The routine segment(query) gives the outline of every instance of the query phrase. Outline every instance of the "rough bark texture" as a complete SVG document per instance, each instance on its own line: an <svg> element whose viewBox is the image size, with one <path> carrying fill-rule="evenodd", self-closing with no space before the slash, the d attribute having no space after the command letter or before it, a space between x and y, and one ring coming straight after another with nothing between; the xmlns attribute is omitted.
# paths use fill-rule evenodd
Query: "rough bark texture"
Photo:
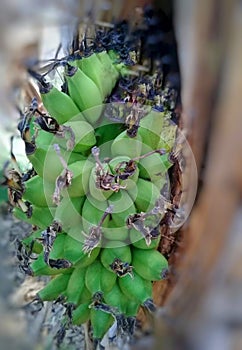
<svg viewBox="0 0 242 350"><path fill-rule="evenodd" d="M242 85L241 63L242 57L242 47L240 37L242 27L241 20L241 4L237 1L176 1L176 26L182 77L183 122L196 159L200 177L200 190L187 227L183 229L184 245L182 256L176 268L178 279L174 287L167 294L165 304L166 312L157 323L157 331L159 348L176 349L179 343L179 349L239 349L241 345L241 335L242 313L240 308L242 279L240 270L242 241L241 240L241 193L242 171L240 156L242 145L241 91Z"/></svg>

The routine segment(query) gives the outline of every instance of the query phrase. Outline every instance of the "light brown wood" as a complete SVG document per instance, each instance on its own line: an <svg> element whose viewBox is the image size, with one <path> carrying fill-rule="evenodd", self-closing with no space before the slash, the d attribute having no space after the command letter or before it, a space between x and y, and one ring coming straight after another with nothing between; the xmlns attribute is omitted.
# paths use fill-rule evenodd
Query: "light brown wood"
<svg viewBox="0 0 242 350"><path fill-rule="evenodd" d="M189 221L183 231L184 247L176 269L179 276L178 280L169 291L165 301L166 317L161 316L157 324L157 344L161 347L162 342L167 341L165 349L176 349L178 344L181 349L186 349L187 342L193 349L214 349L214 342L221 343L222 349L239 349L241 345L241 327L242 313L237 309L242 301L241 294L242 278L241 274L242 250L241 198L242 168L241 161L242 139L241 96L242 86L242 73L241 69L242 55L241 35L242 29L242 11L238 1L197 1L193 2L184 0L176 2L177 14L176 28L178 35L178 44L181 57L181 70L183 81L183 120L197 163L202 182L197 203L194 207ZM192 6L187 15L185 11L190 4ZM189 30L193 33L185 36ZM182 52L185 48L187 53Z"/></svg>

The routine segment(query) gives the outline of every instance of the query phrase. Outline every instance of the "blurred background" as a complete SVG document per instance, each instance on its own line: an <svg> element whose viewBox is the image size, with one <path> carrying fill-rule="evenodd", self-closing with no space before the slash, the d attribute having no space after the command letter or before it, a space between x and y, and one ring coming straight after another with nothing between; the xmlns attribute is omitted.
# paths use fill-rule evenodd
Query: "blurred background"
<svg viewBox="0 0 242 350"><path fill-rule="evenodd" d="M187 350L242 349L242 207L241 203L242 177L242 114L241 109L242 87L242 44L241 40L242 26L242 3L238 0L186 0L166 1L158 0L153 2L160 7L173 22L176 36L181 79L181 98L182 108L180 124L190 144L195 158L199 176L199 186L196 201L189 219L180 231L181 241L172 258L172 273L168 280L154 284L154 297L160 308L154 324L150 327L141 314L144 332L133 348L140 349L149 347L155 349ZM18 86L26 77L20 63L25 58L38 55L40 57L53 56L60 41L68 42L68 37L59 36L62 28L70 23L74 24L77 16L84 18L86 13L91 13L96 20L110 22L115 18L127 18L132 22L132 14L139 8L152 1L84 0L54 0L50 1L10 0L0 5L0 71L1 75L0 86L0 166L9 157L9 136L16 133L16 124L18 116L14 107L14 94L10 93L13 86ZM11 221L4 206L2 210L1 241L1 252L0 349L41 349L40 326L45 320L45 315L40 315L37 323L30 326L22 307L35 287L29 282L16 299L16 292L23 282L20 276L13 273L15 261L13 250L13 241L8 239L16 228L16 223ZM186 165L187 178L186 185L189 191L189 156ZM22 232L28 228L17 228Z"/></svg>

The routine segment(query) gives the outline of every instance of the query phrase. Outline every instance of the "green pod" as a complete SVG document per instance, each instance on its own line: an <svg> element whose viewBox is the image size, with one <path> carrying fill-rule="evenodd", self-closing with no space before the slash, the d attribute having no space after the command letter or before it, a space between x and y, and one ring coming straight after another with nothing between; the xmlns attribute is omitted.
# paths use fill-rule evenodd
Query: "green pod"
<svg viewBox="0 0 242 350"><path fill-rule="evenodd" d="M43 252L40 254L39 254L38 258L32 262L30 266L33 276L45 276L43 275L49 276L62 274L70 274L73 269L72 267L68 268L62 268L58 269L56 268L52 268L45 263L44 260Z"/></svg>
<svg viewBox="0 0 242 350"><path fill-rule="evenodd" d="M75 144L73 150L75 152L85 153L90 150L92 146L96 145L96 139L94 130L91 124L90 124L86 121L79 121L75 120L73 121L69 121L63 125L69 127L73 130L72 131L75 136ZM53 142L56 143L60 144L62 147L66 148L66 140L61 140L56 137L55 138Z"/></svg>
<svg viewBox="0 0 242 350"><path fill-rule="evenodd" d="M66 236L66 234L62 233L58 233L54 241L52 249L51 249L49 257L52 259L60 259L65 257L63 257L64 251L64 247Z"/></svg>
<svg viewBox="0 0 242 350"><path fill-rule="evenodd" d="M68 234L67 234L65 238L64 247L63 257L68 260L75 264L77 261L86 256L83 251L83 242L81 242L75 239Z"/></svg>
<svg viewBox="0 0 242 350"><path fill-rule="evenodd" d="M80 160L69 165L68 168L73 174L72 178L71 183L66 189L62 190L62 194L65 198L67 196L74 197L82 197L86 195L88 191L89 185L89 180L92 168L93 168L93 163L92 163L87 160Z"/></svg>
<svg viewBox="0 0 242 350"><path fill-rule="evenodd" d="M24 189L23 199L39 207L47 207L49 203L50 205L52 202L52 198L54 191L55 187L54 184L43 180L43 178L37 175L24 182L24 186L25 190Z"/></svg>
<svg viewBox="0 0 242 350"><path fill-rule="evenodd" d="M103 229L103 235L106 240L113 241L122 241L122 242L126 241L129 235L129 231L127 227L125 226L121 227L117 227L115 223L111 220L110 219L108 226Z"/></svg>
<svg viewBox="0 0 242 350"><path fill-rule="evenodd" d="M138 313L139 309L141 305L141 303L133 300L129 299L128 303L126 305L125 316L128 317L136 317Z"/></svg>
<svg viewBox="0 0 242 350"><path fill-rule="evenodd" d="M110 271L112 271L112 270L110 266L114 261L115 259L119 259L123 262L130 264L132 260L132 257L130 247L127 245L123 245L123 242L114 241L113 243L113 247L111 248L103 248L101 251L100 259L104 267ZM109 242L109 247L111 244L111 242Z"/></svg>
<svg viewBox="0 0 242 350"><path fill-rule="evenodd" d="M93 263L96 259L98 256L100 252L100 247L97 247L93 249L90 255L88 254L82 258L81 258L76 262L76 266L81 267L86 267Z"/></svg>
<svg viewBox="0 0 242 350"><path fill-rule="evenodd" d="M55 143L57 143L53 141L57 139L56 138L54 134L41 129L39 129L37 134L35 138L35 144L37 148L41 148L45 149L45 148L50 146L51 144ZM58 141L60 141L60 138L58 138ZM32 134L34 135L34 130Z"/></svg>
<svg viewBox="0 0 242 350"><path fill-rule="evenodd" d="M80 298L79 303L86 303L90 304L92 301L92 296L91 292L87 289L86 285L85 285Z"/></svg>
<svg viewBox="0 0 242 350"><path fill-rule="evenodd" d="M89 303L84 303L80 305L74 310L73 309L72 316L72 324L78 326L88 321L90 317L90 311L89 304L91 303L87 302Z"/></svg>
<svg viewBox="0 0 242 350"><path fill-rule="evenodd" d="M79 152L84 154L89 151L92 146L96 143L95 133L93 128L84 118L81 121L80 118L75 118L63 124L62 136L57 135L40 130L36 139L36 144L37 148L45 148L46 146L50 146L54 144L58 144L64 150L71 147L71 151L75 152Z"/></svg>
<svg viewBox="0 0 242 350"><path fill-rule="evenodd" d="M79 225L81 225L81 212L83 204L85 200L85 197L63 197L60 202L56 209L55 216L55 220L59 222L61 225L64 231L68 232L71 227L75 227Z"/></svg>
<svg viewBox="0 0 242 350"><path fill-rule="evenodd" d="M119 77L119 72L118 72L113 64L113 62L106 51L103 51L96 54L101 63L103 68L104 75L110 79L105 79L108 80L109 80L110 84L108 91L111 93L112 90L116 84L117 81Z"/></svg>
<svg viewBox="0 0 242 350"><path fill-rule="evenodd" d="M40 243L36 241L35 241L33 245L32 252L36 254L40 254L43 250L43 248L41 244L42 243Z"/></svg>
<svg viewBox="0 0 242 350"><path fill-rule="evenodd" d="M32 262L30 266L34 276L49 275L58 275L62 273L64 274L69 273L72 271L72 267L56 269L58 268L52 268L44 262L44 252L42 251L39 255L37 259ZM63 259L64 246L65 234L58 234L55 240L49 256L50 259Z"/></svg>
<svg viewBox="0 0 242 350"><path fill-rule="evenodd" d="M115 68L119 73L122 76L129 75L129 77L132 73L132 72L125 63L121 62L120 61L120 56L117 52L113 50L109 50L108 53L109 56Z"/></svg>
<svg viewBox="0 0 242 350"><path fill-rule="evenodd" d="M67 302L76 305L78 305L85 285L85 280L86 268L80 267L75 267L75 268L70 277L66 290L65 294L67 299Z"/></svg>
<svg viewBox="0 0 242 350"><path fill-rule="evenodd" d="M27 155L34 168L38 175L45 179L43 181L55 182L57 177L64 171L63 165L54 148L52 144L47 146L42 146L41 148L37 148L32 154ZM65 160L68 165L76 161L83 159L79 153L73 152L69 152L62 149L61 154L62 158Z"/></svg>
<svg viewBox="0 0 242 350"><path fill-rule="evenodd" d="M104 119L102 123L101 123L96 127L95 132L97 143L96 143L98 147L104 144L111 143L111 141L117 137L125 128L124 124L122 123L115 122Z"/></svg>
<svg viewBox="0 0 242 350"><path fill-rule="evenodd" d="M101 292L105 293L111 290L114 285L116 281L117 276L112 272L111 272L104 268L100 261L98 260L97 260L88 266L85 277L85 283L88 289L92 294L93 295L97 292Z"/></svg>
<svg viewBox="0 0 242 350"><path fill-rule="evenodd" d="M117 307L119 311L121 314L125 314L129 302L130 304L131 300L126 297L127 296L123 294L118 284L119 283L115 283L113 287L109 292L105 293L104 297L104 301L109 305L115 307Z"/></svg>
<svg viewBox="0 0 242 350"><path fill-rule="evenodd" d="M96 340L101 340L105 334L112 325L114 323L114 319L111 315L100 310L91 309L90 314L90 318L93 331L93 338Z"/></svg>
<svg viewBox="0 0 242 350"><path fill-rule="evenodd" d="M147 245L145 240L142 236L140 232L134 229L131 229L129 233L129 239L133 246L140 249L150 250L151 249L156 249L158 248L161 236L162 235L160 235L155 238L151 239L151 241L150 245Z"/></svg>
<svg viewBox="0 0 242 350"><path fill-rule="evenodd" d="M154 110L151 110L148 115L141 119L140 124L140 126L138 130L138 134L142 137L142 140L144 144L144 151L143 149L141 154L146 153L146 149L145 145L150 147L153 151L159 148L158 145L160 141L160 135L162 131L164 118L164 113L162 112L158 112Z"/></svg>
<svg viewBox="0 0 242 350"><path fill-rule="evenodd" d="M168 269L168 263L164 256L159 252L156 250L145 250L136 248L132 248L132 265L133 265L136 272L143 278L150 281L157 281L162 279L165 271Z"/></svg>
<svg viewBox="0 0 242 350"><path fill-rule="evenodd" d="M90 265L97 257L99 253L100 249L99 247L94 248L89 256L83 252L83 246L84 246L83 242L77 240L72 237L68 234L65 239L63 257L71 262L76 265L83 267Z"/></svg>
<svg viewBox="0 0 242 350"><path fill-rule="evenodd" d="M76 116L80 114L80 111L76 104L73 101L71 97L57 89L57 88L53 86L52 85L50 89L46 89L40 88L41 95L42 101L44 106L52 117L60 124L62 124Z"/></svg>
<svg viewBox="0 0 242 350"><path fill-rule="evenodd" d="M163 178L163 182L164 182L168 179L166 179L168 169L173 165L169 160L168 158L168 154L160 155L156 153L153 154L144 158L140 160L138 164L139 172L139 176L144 179L149 180L153 182L157 182L159 180Z"/></svg>
<svg viewBox="0 0 242 350"><path fill-rule="evenodd" d="M82 212L82 221L84 232L88 235L91 227L99 225L100 221L102 218L105 212L108 207L108 203L106 202L100 202L90 196L88 196L85 201L83 205ZM106 227L108 226L109 218L109 214L105 219L102 225L102 226Z"/></svg>
<svg viewBox="0 0 242 350"><path fill-rule="evenodd" d="M113 205L113 210L111 216L112 216L112 220L116 225L118 227L125 227L128 216L136 213L136 209L133 203L133 200L125 190L120 190L117 192L112 194L108 199L108 205Z"/></svg>
<svg viewBox="0 0 242 350"><path fill-rule="evenodd" d="M37 294L39 298L43 301L53 301L56 299L66 290L71 274L61 274L54 277L49 281L45 287L40 290Z"/></svg>
<svg viewBox="0 0 242 350"><path fill-rule="evenodd" d="M126 131L124 131L116 137L113 141L111 148L112 156L122 156L124 155L132 159L133 158L139 157L142 151L142 139L140 135L135 136L137 137L130 138L126 133Z"/></svg>
<svg viewBox="0 0 242 350"><path fill-rule="evenodd" d="M101 93L102 97L103 101L107 95L108 96L111 92L109 87L110 85L106 75L105 74L102 63L100 61L95 53L93 53L90 55L85 57L80 60L79 68L91 79L93 80L93 81L98 87Z"/></svg>
<svg viewBox="0 0 242 350"><path fill-rule="evenodd" d="M137 209L137 212L145 212L150 210L155 206L156 202L160 196L160 192L158 188L151 182L150 181L139 178L136 184L136 188L129 190L128 192L130 196L133 200Z"/></svg>
<svg viewBox="0 0 242 350"><path fill-rule="evenodd" d="M32 214L30 218L27 218L26 214L19 208L15 207L13 210L13 215L18 219L22 221L24 221L32 225L34 225L42 229L44 229L49 226L52 222L54 217L55 209L56 208L46 207L39 207L32 205Z"/></svg>
<svg viewBox="0 0 242 350"><path fill-rule="evenodd" d="M97 86L80 68L68 66L66 72L65 77L67 82L69 94L72 99L81 111L85 111L85 110L96 106L101 105L103 100L100 92ZM100 117L98 116L96 120Z"/></svg>
<svg viewBox="0 0 242 350"><path fill-rule="evenodd" d="M152 284L150 281L146 280L139 275L134 270L133 273L133 278L132 278L128 275L127 275L123 277L118 280L121 291L126 295L126 297L130 298L141 304L145 303L146 301L152 298Z"/></svg>

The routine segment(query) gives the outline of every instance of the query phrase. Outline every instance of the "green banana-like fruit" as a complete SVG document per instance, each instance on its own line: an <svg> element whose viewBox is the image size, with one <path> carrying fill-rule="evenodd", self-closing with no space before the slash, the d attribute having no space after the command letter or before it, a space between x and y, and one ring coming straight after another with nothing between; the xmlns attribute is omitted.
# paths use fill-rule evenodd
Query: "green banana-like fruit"
<svg viewBox="0 0 242 350"><path fill-rule="evenodd" d="M133 248L132 251L132 264L136 272L143 278L150 281L156 281L161 280L165 270L167 270L168 266L168 262L162 254L156 250L145 250L137 248Z"/></svg>
<svg viewBox="0 0 242 350"><path fill-rule="evenodd" d="M52 248L49 255L49 261L56 262L57 266L56 267L52 267L46 264L44 258L45 254L44 250L39 254L38 258L31 263L30 268L34 276L49 275L57 275L61 273L66 274L70 273L72 270L72 266L71 262L63 258L64 246L65 234L58 234L55 240L54 241Z"/></svg>
<svg viewBox="0 0 242 350"><path fill-rule="evenodd" d="M102 51L102 52L97 53L97 56L100 61L102 64L104 73L106 77L109 77L110 87L109 86L109 91L111 92L115 85L119 76L119 72L116 69L111 59L106 51Z"/></svg>
<svg viewBox="0 0 242 350"><path fill-rule="evenodd" d="M108 205L112 205L113 207L112 216L112 220L116 225L118 227L125 227L126 221L129 215L135 214L136 213L136 209L133 203L133 201L129 195L125 190L121 190L117 192L112 194L108 199Z"/></svg>
<svg viewBox="0 0 242 350"><path fill-rule="evenodd" d="M37 148L41 148L44 147L49 146L54 143L57 143L53 141L55 140L56 142L56 138L54 134L41 129L38 129L38 132L36 136L35 134L35 145ZM62 138L58 138L58 141L62 140L60 139ZM34 135L34 130L32 134Z"/></svg>
<svg viewBox="0 0 242 350"><path fill-rule="evenodd" d="M36 148L36 150L31 154L27 154L28 158L29 159L38 175L44 178L45 180L54 182L59 174L63 171L63 166L58 158L54 149L50 146L43 146L40 148Z"/></svg>
<svg viewBox="0 0 242 350"><path fill-rule="evenodd" d="M62 273L64 274L68 274L72 272L73 268L69 265L68 267L62 268L53 268L47 265L44 261L44 256L43 252L39 254L38 258L31 263L30 267L33 276L42 276L46 275L47 276L58 275Z"/></svg>
<svg viewBox="0 0 242 350"><path fill-rule="evenodd" d="M162 112L158 112L154 110L151 110L145 117L141 119L140 124L140 126L138 130L138 134L142 137L142 140L144 144L144 148L145 154L147 151L145 145L147 145L153 150L157 149L160 139L160 135L162 131L164 118L164 113ZM143 149L142 152L143 154Z"/></svg>
<svg viewBox="0 0 242 350"><path fill-rule="evenodd" d="M29 247L33 244L32 248L32 252L38 254L40 254L42 252L43 248L42 244L37 240L40 238L41 238L41 234L43 230L41 229L39 230L33 231L30 235L22 240L22 242L25 246Z"/></svg>
<svg viewBox="0 0 242 350"><path fill-rule="evenodd" d="M43 301L53 301L56 299L66 290L71 274L61 274L54 277L49 281L45 287L40 290L37 294L38 298L42 300Z"/></svg>
<svg viewBox="0 0 242 350"><path fill-rule="evenodd" d="M77 240L72 237L71 237L68 233L65 238L64 246L64 250L63 254L64 258L70 261L74 264L80 259L86 256L83 251L83 242Z"/></svg>
<svg viewBox="0 0 242 350"><path fill-rule="evenodd" d="M104 118L103 121L96 126L95 133L97 141L97 146L98 146L109 143L111 148L111 141L115 138L123 131L124 131L125 127L123 123L121 123L110 121ZM106 154L110 154L110 149L108 153Z"/></svg>
<svg viewBox="0 0 242 350"><path fill-rule="evenodd" d="M88 321L90 317L90 313L91 311L89 307L90 302L86 302L88 303L83 303L78 306L77 308L72 311L72 324L78 326Z"/></svg>
<svg viewBox="0 0 242 350"><path fill-rule="evenodd" d="M89 151L92 146L95 145L96 141L95 133L93 127L85 120L80 120L76 118L70 120L61 126L62 130L55 134L49 133L43 130L39 130L35 141L37 148L41 148L49 145L58 144L61 148L76 152L79 152L84 154Z"/></svg>
<svg viewBox="0 0 242 350"><path fill-rule="evenodd" d="M125 316L128 317L136 317L138 313L139 309L141 305L141 303L131 299L128 299L128 302L126 304Z"/></svg>
<svg viewBox="0 0 242 350"><path fill-rule="evenodd" d="M122 291L120 288L118 281L117 281L110 292L106 293L105 292L104 299L107 304L118 308L121 314L123 314L127 317L135 317L137 314L141 303L137 301L127 297Z"/></svg>
<svg viewBox="0 0 242 350"><path fill-rule="evenodd" d="M64 124L67 126L71 128L75 136L75 145L73 151L76 152L84 153L90 150L92 146L96 145L96 139L94 130L92 126L88 122L84 121L70 121Z"/></svg>
<svg viewBox="0 0 242 350"><path fill-rule="evenodd" d="M64 93L59 90L51 84L49 84L48 88L42 87L40 85L40 90L42 101L44 106L52 117L56 119L59 124L62 124L76 116L81 114L79 109L73 101L71 97Z"/></svg>
<svg viewBox="0 0 242 350"><path fill-rule="evenodd" d="M54 136L50 139L49 144L57 144L64 149L66 149L68 143L68 147L75 152L79 152L85 154L85 152L89 151L92 146L95 145L96 141L95 133L93 128L87 121L83 120L71 120L63 124L63 127L71 128L71 135L69 129L63 132L65 137Z"/></svg>
<svg viewBox="0 0 242 350"><path fill-rule="evenodd" d="M85 197L84 196L82 197L63 197L60 202L56 209L55 214L55 220L60 223L64 231L68 232L71 227L75 227L79 225L81 225L81 212L84 201L85 201Z"/></svg>
<svg viewBox="0 0 242 350"><path fill-rule="evenodd" d="M160 192L158 188L150 181L139 178L136 184L136 188L129 190L128 192L131 198L133 199L138 212L145 212L150 210L154 207L157 200L160 196Z"/></svg>
<svg viewBox="0 0 242 350"><path fill-rule="evenodd" d="M101 202L90 196L88 196L85 201L82 208L82 220L83 228L85 233L88 234L91 227L99 225L100 221L102 218L105 212L108 207L108 202ZM108 225L109 220L109 216L107 216L104 221L102 225L103 227L107 227Z"/></svg>
<svg viewBox="0 0 242 350"><path fill-rule="evenodd" d="M16 218L22 221L24 221L32 225L34 225L42 229L44 229L49 226L52 222L54 217L55 209L54 207L38 207L34 205L32 205L32 213L31 217L27 218L26 214L19 208L15 207L13 210L13 213Z"/></svg>
<svg viewBox="0 0 242 350"><path fill-rule="evenodd" d="M160 155L157 153L155 153L151 155L144 158L140 160L138 164L139 170L139 176L144 179L151 180L153 183L163 177L164 178L166 178L166 175L168 170L173 164L169 161L168 156L168 154Z"/></svg>
<svg viewBox="0 0 242 350"><path fill-rule="evenodd" d="M63 148L68 148L68 150L72 150L75 146L78 152L78 148L85 147L85 141L95 140L95 136L92 132L94 131L91 126L85 119L83 115L79 115L75 117L60 125L52 117L52 127L48 126L47 122L42 122L45 127L43 127L41 123L38 124L40 128L37 129L37 133L35 132L36 126L32 121L31 124L31 136L34 136L35 145L38 148L56 143ZM75 145L73 138L77 140ZM47 125L47 131L46 128L46 123ZM41 116L40 119L41 122Z"/></svg>
<svg viewBox="0 0 242 350"><path fill-rule="evenodd" d="M92 301L92 295L91 293L86 286L87 285L85 285L80 298L79 303L86 303L90 304Z"/></svg>
<svg viewBox="0 0 242 350"><path fill-rule="evenodd" d="M102 122L103 116L103 111L105 107L104 103L99 105L97 105L91 108L87 109L83 111L83 115L85 119L89 123L95 128Z"/></svg>
<svg viewBox="0 0 242 350"><path fill-rule="evenodd" d="M126 312L127 306L131 301L131 300L127 298L125 294L124 295L120 288L118 282L116 282L110 291L105 293L104 296L104 301L109 305L115 307L117 307L119 311L121 314L125 314Z"/></svg>
<svg viewBox="0 0 242 350"><path fill-rule="evenodd" d="M112 155L115 157L116 156L122 156L124 155L132 159L133 158L139 157L142 151L142 137L139 135L131 139L128 135L127 137L126 131L124 131L118 135L113 141L111 148Z"/></svg>
<svg viewBox="0 0 242 350"><path fill-rule="evenodd" d="M133 299L141 304L143 304L148 300L152 299L152 284L150 281L146 280L139 275L134 270L133 274L133 278L132 278L128 275L118 279L120 290L129 298Z"/></svg>
<svg viewBox="0 0 242 350"><path fill-rule="evenodd" d="M82 259L82 257L76 262L76 266L79 267L79 266L84 268L88 266L94 262L98 256L100 252L100 247L97 247L93 249L90 254L86 254Z"/></svg>
<svg viewBox="0 0 242 350"><path fill-rule="evenodd" d="M123 245L123 242L115 241L111 242L108 242L109 246L102 249L100 254L100 258L102 263L104 267L110 271L112 271L111 266L115 259L120 259L122 262L130 264L132 260L132 257L130 247L127 245ZM114 247L109 247L112 245Z"/></svg>
<svg viewBox="0 0 242 350"><path fill-rule="evenodd" d="M111 317L111 314L104 312L100 310L96 310L92 308L90 312L90 318L93 331L93 338L96 340L101 340L105 334L114 322L114 319L112 315Z"/></svg>
<svg viewBox="0 0 242 350"><path fill-rule="evenodd" d="M31 154L27 154L28 159L29 159L38 175L42 177L46 181L51 182L55 182L57 177L62 173L63 169L63 165L54 148L53 145L47 145L40 148L36 148L36 150ZM69 152L65 150L61 149L61 155L64 160L68 165L74 162L82 159L82 157L79 153L73 152Z"/></svg>
<svg viewBox="0 0 242 350"><path fill-rule="evenodd" d="M80 69L76 67L71 66L67 66L65 74L65 77L68 85L68 89L70 96L75 103L81 111L85 111L87 109L97 106L101 105L103 101L100 91L96 84ZM98 120L99 116L95 119Z"/></svg>
<svg viewBox="0 0 242 350"><path fill-rule="evenodd" d="M67 297L67 302L76 305L78 305L83 291L85 286L85 280L86 268L76 266L70 277L65 293L66 299Z"/></svg>
<svg viewBox="0 0 242 350"><path fill-rule="evenodd" d="M68 165L68 169L72 172L73 176L71 180L71 183L66 189L62 190L62 194L65 198L65 196L76 197L80 197L85 196L88 192L89 184L89 180L92 168L93 168L93 163L87 160L81 160Z"/></svg>
<svg viewBox="0 0 242 350"><path fill-rule="evenodd" d="M115 273L109 271L105 268L104 267L99 260L97 260L87 267L87 269L85 277L85 283L88 289L92 294L93 295L97 292L101 292L105 293L110 291L114 285L117 277Z"/></svg>
<svg viewBox="0 0 242 350"><path fill-rule="evenodd" d="M43 178L37 175L24 182L24 186L25 190L24 189L23 199L39 207L47 207L49 203L50 205L52 202L52 196L54 192L55 187L54 184L43 180Z"/></svg>
<svg viewBox="0 0 242 350"><path fill-rule="evenodd" d="M155 238L151 238L151 242L148 246L144 238L142 238L142 236L140 232L134 229L131 229L129 233L129 237L130 241L134 247L141 249L149 250L152 249L156 249L158 248L161 236L161 235L156 236Z"/></svg>
<svg viewBox="0 0 242 350"><path fill-rule="evenodd" d="M50 252L49 257L52 259L59 259L63 258L64 250L65 240L67 235L64 233L58 233L54 241L53 246Z"/></svg>
<svg viewBox="0 0 242 350"><path fill-rule="evenodd" d="M114 221L112 220L110 220L108 226L103 229L103 235L106 240L111 241L126 241L129 235L129 231L127 227L126 226L118 227L116 225Z"/></svg>
<svg viewBox="0 0 242 350"><path fill-rule="evenodd" d="M65 239L63 257L68 260L73 264L84 268L94 262L99 254L100 250L100 248L98 247L94 248L91 253L90 256L85 253L84 253L83 249L84 243L75 239L68 234Z"/></svg>
<svg viewBox="0 0 242 350"><path fill-rule="evenodd" d="M100 61L95 53L93 53L90 55L85 57L80 60L80 64L79 66L82 71L97 85L100 91L102 96L102 100L104 100L106 96L107 96L111 93L109 81L106 76L101 61Z"/></svg>

